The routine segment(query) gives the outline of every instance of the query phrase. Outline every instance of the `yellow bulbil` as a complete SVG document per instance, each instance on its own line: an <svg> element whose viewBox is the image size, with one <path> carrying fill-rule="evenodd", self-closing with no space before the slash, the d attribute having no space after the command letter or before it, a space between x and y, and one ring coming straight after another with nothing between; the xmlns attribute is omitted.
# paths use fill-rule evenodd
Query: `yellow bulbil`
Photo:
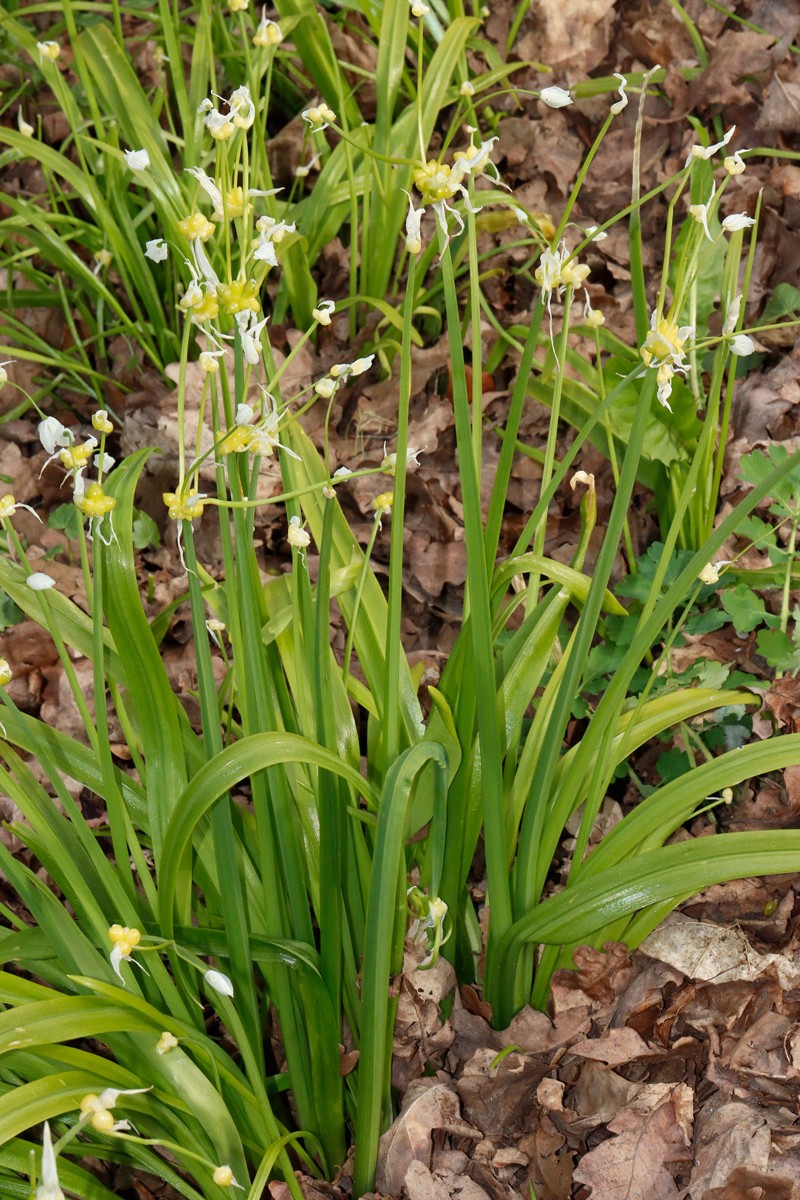
<svg viewBox="0 0 800 1200"><path fill-rule="evenodd" d="M416 169L413 174L413 180L425 203L436 203L450 199L456 194L457 189L451 181L451 167L447 164L429 160L425 165Z"/></svg>
<svg viewBox="0 0 800 1200"><path fill-rule="evenodd" d="M244 212L245 205L244 200L244 190L240 185L227 190L225 197L225 201L227 217L231 219L242 216Z"/></svg>
<svg viewBox="0 0 800 1200"><path fill-rule="evenodd" d="M79 445L75 445L70 448L61 450L59 454L59 459L62 465L68 470L77 470L86 467L90 461L96 448L96 443L93 438Z"/></svg>
<svg viewBox="0 0 800 1200"><path fill-rule="evenodd" d="M238 426L225 436L217 448L217 452L221 457L248 450L253 441L254 435L253 430L246 426Z"/></svg>
<svg viewBox="0 0 800 1200"><path fill-rule="evenodd" d="M219 286L217 292L224 312L231 315L244 311L248 309L256 314L260 313L260 304L258 298L258 286L255 280L236 280Z"/></svg>
<svg viewBox="0 0 800 1200"><path fill-rule="evenodd" d="M201 212L195 212L178 222L178 231L190 241L198 238L203 242L207 242L214 230L214 225Z"/></svg>
<svg viewBox="0 0 800 1200"><path fill-rule="evenodd" d="M86 489L82 498L76 501L77 507L90 518L102 517L113 511L116 505L116 498L105 494L101 484L93 481Z"/></svg>
<svg viewBox="0 0 800 1200"><path fill-rule="evenodd" d="M192 520L203 515L205 497L200 496L196 488L191 488L188 492L174 493L163 492L162 498L168 509L168 516L174 520Z"/></svg>
<svg viewBox="0 0 800 1200"><path fill-rule="evenodd" d="M15 497L10 493L0 497L0 519L6 519L11 517L15 511L16 505Z"/></svg>

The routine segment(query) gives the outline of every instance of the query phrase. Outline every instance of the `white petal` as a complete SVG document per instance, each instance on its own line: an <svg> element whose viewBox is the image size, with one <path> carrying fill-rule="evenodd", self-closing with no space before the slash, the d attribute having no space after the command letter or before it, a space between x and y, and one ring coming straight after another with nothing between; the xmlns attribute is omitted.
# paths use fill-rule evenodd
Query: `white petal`
<svg viewBox="0 0 800 1200"><path fill-rule="evenodd" d="M550 107L557 109L572 104L573 100L568 91L556 86L551 86L544 89L540 92L540 100Z"/></svg>
<svg viewBox="0 0 800 1200"><path fill-rule="evenodd" d="M204 973L204 978L210 987L221 995L227 997L232 997L234 993L233 986L230 979L224 974L214 969L209 969Z"/></svg>

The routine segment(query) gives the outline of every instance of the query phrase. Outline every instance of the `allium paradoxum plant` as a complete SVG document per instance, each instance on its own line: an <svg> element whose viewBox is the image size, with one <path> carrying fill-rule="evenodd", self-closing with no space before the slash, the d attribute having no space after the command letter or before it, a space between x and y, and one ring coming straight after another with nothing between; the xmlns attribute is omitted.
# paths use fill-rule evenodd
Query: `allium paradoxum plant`
<svg viewBox="0 0 800 1200"><path fill-rule="evenodd" d="M689 243L682 254L676 276L671 302L667 305L666 286L670 247L668 237L661 284L656 305L651 315L650 328L640 351L645 367L657 371L657 399L669 410L674 376L678 374L687 377L692 369L692 353L704 345L693 345L696 331L693 324L680 324L689 309L689 300L710 249L725 234L734 233L754 225L756 220L743 213L725 216L715 236L710 232L718 214L719 202L729 180L743 172L745 164L739 151L724 157L725 177L718 183L713 183L707 202L690 204L688 212L696 227L691 230ZM735 132L733 125L721 140L708 146L694 145L686 160L683 177L670 205L669 231L675 205L690 177L695 164L708 161L727 147ZM736 332L740 314L741 296L728 305L722 332L733 355L750 354L754 348L751 339Z"/></svg>

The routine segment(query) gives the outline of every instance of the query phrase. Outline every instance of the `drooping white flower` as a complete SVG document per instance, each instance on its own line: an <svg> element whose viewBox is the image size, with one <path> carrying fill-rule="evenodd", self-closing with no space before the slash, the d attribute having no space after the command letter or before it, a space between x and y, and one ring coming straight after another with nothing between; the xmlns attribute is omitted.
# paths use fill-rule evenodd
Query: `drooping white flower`
<svg viewBox="0 0 800 1200"><path fill-rule="evenodd" d="M723 166L730 176L735 176L741 174L746 168L746 164L741 156L743 152L748 152L743 148L726 157L723 161Z"/></svg>
<svg viewBox="0 0 800 1200"><path fill-rule="evenodd" d="M354 472L349 468L345 466L340 466L334 473L333 477L343 479L352 476Z"/></svg>
<svg viewBox="0 0 800 1200"><path fill-rule="evenodd" d="M235 314L235 318L239 332L243 351L247 362L251 365L257 365L260 359L261 351L260 339L262 331L269 318L265 317L259 322L256 315L249 308Z"/></svg>
<svg viewBox="0 0 800 1200"><path fill-rule="evenodd" d="M124 150L124 157L127 165L132 171L139 172L147 170L150 166L150 159L148 151L145 149L138 150Z"/></svg>
<svg viewBox="0 0 800 1200"><path fill-rule="evenodd" d="M729 345L732 354L736 356L747 356L754 353L756 348L754 342L748 335L743 334L739 334L731 338Z"/></svg>
<svg viewBox="0 0 800 1200"><path fill-rule="evenodd" d="M225 349L212 351L206 350L201 353L198 360L202 370L207 374L215 374L219 372L220 366L218 359L225 355Z"/></svg>
<svg viewBox="0 0 800 1200"><path fill-rule="evenodd" d="M253 44L258 47L265 48L276 46L282 42L283 38L283 34L279 26L275 21L271 20L266 17L266 6L262 10L262 16L253 39Z"/></svg>
<svg viewBox="0 0 800 1200"><path fill-rule="evenodd" d="M145 244L145 256L155 262L161 262L167 259L169 251L168 246L164 239L160 238L149 239Z"/></svg>
<svg viewBox="0 0 800 1200"><path fill-rule="evenodd" d="M25 119L22 107L18 108L17 121L18 128L24 137L31 137L34 132L34 127Z"/></svg>
<svg viewBox="0 0 800 1200"><path fill-rule="evenodd" d="M753 226L755 223L755 219L748 216L743 212L738 214L732 214L724 218L722 222L722 229L726 232L733 232Z"/></svg>
<svg viewBox="0 0 800 1200"><path fill-rule="evenodd" d="M43 447L49 455L53 456L58 448L69 447L73 441L73 435L56 417L48 417L39 423L38 428L39 439Z"/></svg>
<svg viewBox="0 0 800 1200"><path fill-rule="evenodd" d="M316 382L313 386L313 390L323 399L329 399L335 394L338 385L336 380L329 376L325 376Z"/></svg>
<svg viewBox="0 0 800 1200"><path fill-rule="evenodd" d="M232 997L235 993L230 979L224 974L214 969L209 969L204 974L204 978L207 984L215 991L219 994L225 997Z"/></svg>
<svg viewBox="0 0 800 1200"><path fill-rule="evenodd" d="M719 582L719 568L713 563L709 562L702 568L697 577L700 582L707 585L713 585Z"/></svg>
<svg viewBox="0 0 800 1200"><path fill-rule="evenodd" d="M411 254L417 255L422 250L421 229L421 220L426 211L423 206L415 210L410 193L405 192L409 200L409 206L405 224L406 250Z"/></svg>
<svg viewBox="0 0 800 1200"><path fill-rule="evenodd" d="M712 186L710 195L704 204L691 204L688 207L688 213L693 219L703 226L706 238L710 241L713 241L709 227L709 214L716 195L716 188Z"/></svg>
<svg viewBox="0 0 800 1200"><path fill-rule="evenodd" d="M291 546L301 551L309 546L311 541L311 537L308 531L302 528L301 518L297 515L293 515L290 519L288 524L287 539Z"/></svg>
<svg viewBox="0 0 800 1200"><path fill-rule="evenodd" d="M735 132L736 126L732 126L725 135L722 140L706 147L695 144L691 149L685 163L685 168L689 166L693 159L697 159L708 160L721 149L727 145Z"/></svg>
<svg viewBox="0 0 800 1200"><path fill-rule="evenodd" d="M568 91L558 86L550 86L541 90L539 99L549 107L557 109L567 106L574 102Z"/></svg>
<svg viewBox="0 0 800 1200"><path fill-rule="evenodd" d="M328 300L320 300L317 305L312 311L312 316L320 325L327 326L331 325L331 316L335 310L335 302Z"/></svg>
<svg viewBox="0 0 800 1200"><path fill-rule="evenodd" d="M245 130L251 129L255 118L255 106L248 87L243 85L233 92L227 103L235 126Z"/></svg>
<svg viewBox="0 0 800 1200"><path fill-rule="evenodd" d="M208 174L201 167L194 167L192 168L186 168L187 172L197 180L201 187L211 199L214 206L214 216L222 220L224 213L224 204L221 190L217 186Z"/></svg>
<svg viewBox="0 0 800 1200"><path fill-rule="evenodd" d="M36 45L40 58L40 63L46 59L50 61L54 61L61 55L61 46L57 41L49 40L50 41L37 42Z"/></svg>
<svg viewBox="0 0 800 1200"><path fill-rule="evenodd" d="M102 1133L124 1132L130 1129L130 1123L126 1120L115 1121L111 1110L115 1107L121 1095L141 1094L150 1090L150 1088L129 1089L119 1089L105 1088L98 1094L90 1093L84 1096L80 1104L80 1111L82 1120L88 1118L93 1129Z"/></svg>

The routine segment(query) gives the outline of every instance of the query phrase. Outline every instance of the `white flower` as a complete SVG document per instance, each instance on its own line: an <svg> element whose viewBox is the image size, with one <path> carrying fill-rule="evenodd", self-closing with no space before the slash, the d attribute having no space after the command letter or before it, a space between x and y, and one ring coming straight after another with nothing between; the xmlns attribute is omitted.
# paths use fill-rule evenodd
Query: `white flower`
<svg viewBox="0 0 800 1200"><path fill-rule="evenodd" d="M17 123L19 131L26 137L31 137L34 132L34 127L29 122L25 120L22 107L20 107L17 116Z"/></svg>
<svg viewBox="0 0 800 1200"><path fill-rule="evenodd" d="M275 21L271 20L266 17L266 6L262 10L262 16L253 39L253 44L259 47L269 47L279 45L283 39L283 34L279 26Z"/></svg>
<svg viewBox="0 0 800 1200"><path fill-rule="evenodd" d="M384 457L381 463L381 469L388 471L393 477L396 473L397 457L396 453L387 453L386 448L386 443L384 443ZM412 470L419 466L419 455L423 451L408 447L406 453L406 464L407 470Z"/></svg>
<svg viewBox="0 0 800 1200"><path fill-rule="evenodd" d="M147 149L142 149L138 150L124 150L124 157L127 165L132 171L139 172L147 170L150 166L150 158Z"/></svg>
<svg viewBox="0 0 800 1200"><path fill-rule="evenodd" d="M712 189L712 198L705 204L694 204L689 206L689 213L692 218L703 226L706 238L709 240L713 240L709 229L708 220L709 207L713 199L714 194Z"/></svg>
<svg viewBox="0 0 800 1200"><path fill-rule="evenodd" d="M202 351L198 359L201 369L207 374L213 374L219 372L220 366L218 359L225 354L224 349L213 351Z"/></svg>
<svg viewBox="0 0 800 1200"><path fill-rule="evenodd" d="M17 360L6 360L0 363L0 387L4 386L8 379L8 374L5 368Z"/></svg>
<svg viewBox="0 0 800 1200"><path fill-rule="evenodd" d="M115 1122L111 1111L117 1103L121 1095L141 1094L150 1090L150 1088L131 1089L118 1089L106 1088L99 1095L90 1093L83 1097L80 1104L81 1118L90 1118L89 1122L94 1129L102 1133L124 1132L131 1128L127 1119Z"/></svg>
<svg viewBox="0 0 800 1200"><path fill-rule="evenodd" d="M709 146L705 147L698 145L694 145L690 151L685 164L685 168L689 166L693 159L697 159L708 160L721 149L726 146L731 139L737 126L732 126L725 135L722 140Z"/></svg>
<svg viewBox="0 0 800 1200"><path fill-rule="evenodd" d="M230 1187L241 1188L242 1186L235 1179L231 1167L226 1163L215 1168L212 1177L215 1184L220 1187Z"/></svg>
<svg viewBox="0 0 800 1200"><path fill-rule="evenodd" d="M209 987L224 997L231 997L235 994L231 981L225 974L213 969L209 969L204 974L204 978Z"/></svg>
<svg viewBox="0 0 800 1200"><path fill-rule="evenodd" d="M745 161L742 159L741 154L746 151L742 149L727 157L723 161L723 166L730 176L734 176L742 173L746 167Z"/></svg>
<svg viewBox="0 0 800 1200"><path fill-rule="evenodd" d="M302 165L296 168L295 173L295 178L306 178L319 161L321 157L321 154L317 153L310 159L308 163Z"/></svg>
<svg viewBox="0 0 800 1200"><path fill-rule="evenodd" d="M628 104L628 98L626 93L627 83L626 77L621 74L615 72L614 77L620 81L620 86L618 90L620 99L610 105L610 112L615 115L619 114Z"/></svg>
<svg viewBox="0 0 800 1200"><path fill-rule="evenodd" d="M261 321L257 321L255 313L248 309L236 314L235 318L239 331L243 352L248 363L253 366L257 365L260 359L261 351L260 337L269 317L264 317Z"/></svg>
<svg viewBox="0 0 800 1200"><path fill-rule="evenodd" d="M430 11L429 7L420 0L409 0L411 9L411 15L420 19L427 15Z"/></svg>
<svg viewBox="0 0 800 1200"><path fill-rule="evenodd" d="M732 232L744 229L755 225L755 219L748 216L744 213L728 215L722 222L722 229L726 232Z"/></svg>
<svg viewBox="0 0 800 1200"><path fill-rule="evenodd" d="M161 262L167 259L169 251L166 242L161 237L148 240L145 244L145 256L155 262Z"/></svg>
<svg viewBox="0 0 800 1200"><path fill-rule="evenodd" d="M43 1135L40 1182L36 1189L35 1200L64 1200L64 1196L59 1183L56 1160L52 1145L49 1123L45 1121Z"/></svg>
<svg viewBox="0 0 800 1200"><path fill-rule="evenodd" d="M756 348L754 343L748 335L740 334L731 338L729 345L732 354L736 356L747 356L754 353Z"/></svg>
<svg viewBox="0 0 800 1200"><path fill-rule="evenodd" d="M58 447L69 447L72 443L73 437L69 430L59 421L54 417L48 417L39 423L38 430L39 438L43 447L50 456L54 455Z"/></svg>
<svg viewBox="0 0 800 1200"><path fill-rule="evenodd" d="M252 424L255 416L254 409L249 404L241 403L237 407L234 422L236 426L246 426Z"/></svg>
<svg viewBox="0 0 800 1200"><path fill-rule="evenodd" d="M344 479L352 476L354 472L349 468L345 466L340 466L334 473L334 478L340 478Z"/></svg>
<svg viewBox="0 0 800 1200"><path fill-rule="evenodd" d="M40 61L49 60L54 61L60 56L61 50L60 44L56 41L50 40L51 41L37 42L36 46L40 56Z"/></svg>
<svg viewBox="0 0 800 1200"><path fill-rule="evenodd" d="M313 389L322 399L330 399L334 394L338 385L335 379L325 376L313 385Z"/></svg>
<svg viewBox="0 0 800 1200"><path fill-rule="evenodd" d="M703 584L710 585L716 584L719 580L719 568L714 564L709 562L702 568L697 577Z"/></svg>
<svg viewBox="0 0 800 1200"><path fill-rule="evenodd" d="M312 316L320 325L327 326L331 325L331 315L335 310L335 302L328 300L322 300L318 302L317 307L312 310Z"/></svg>
<svg viewBox="0 0 800 1200"><path fill-rule="evenodd" d="M273 242L263 231L259 236L259 240L253 253L254 260L258 261L265 262L270 266L277 266L278 262Z"/></svg>
<svg viewBox="0 0 800 1200"><path fill-rule="evenodd" d="M733 333L738 322L741 308L742 298L742 294L737 294L728 309L722 329L723 336Z"/></svg>
<svg viewBox="0 0 800 1200"><path fill-rule="evenodd" d="M215 183L211 178L202 168L197 167L186 169L189 174L196 178L201 187L211 199L214 205L214 211L213 216L219 219L223 219L224 215L224 204L221 190L217 187Z"/></svg>
<svg viewBox="0 0 800 1200"><path fill-rule="evenodd" d="M55 580L50 576L42 572L34 572L27 576L25 581L28 587L35 591L45 591L55 586Z"/></svg>
<svg viewBox="0 0 800 1200"><path fill-rule="evenodd" d="M406 250L411 254L419 254L422 248L421 233L421 220L426 211L423 206L415 210L411 195L406 191L409 201L409 206L405 224Z"/></svg>
<svg viewBox="0 0 800 1200"><path fill-rule="evenodd" d="M239 86L232 94L227 102L235 127L247 130L251 128L255 118L255 106L247 86Z"/></svg>
<svg viewBox="0 0 800 1200"><path fill-rule="evenodd" d="M604 230L598 232L599 227L595 225L589 225L584 231L587 238L591 238L593 241L598 242L604 240L608 237L608 233Z"/></svg>
<svg viewBox="0 0 800 1200"><path fill-rule="evenodd" d="M561 88L556 86L551 86L544 89L540 92L540 100L550 107L556 109L564 107L573 103L572 98L567 90Z"/></svg>
<svg viewBox="0 0 800 1200"><path fill-rule="evenodd" d="M302 528L301 518L297 515L293 515L289 521L287 535L287 540L292 547L302 550L310 546L311 538L307 530Z"/></svg>

